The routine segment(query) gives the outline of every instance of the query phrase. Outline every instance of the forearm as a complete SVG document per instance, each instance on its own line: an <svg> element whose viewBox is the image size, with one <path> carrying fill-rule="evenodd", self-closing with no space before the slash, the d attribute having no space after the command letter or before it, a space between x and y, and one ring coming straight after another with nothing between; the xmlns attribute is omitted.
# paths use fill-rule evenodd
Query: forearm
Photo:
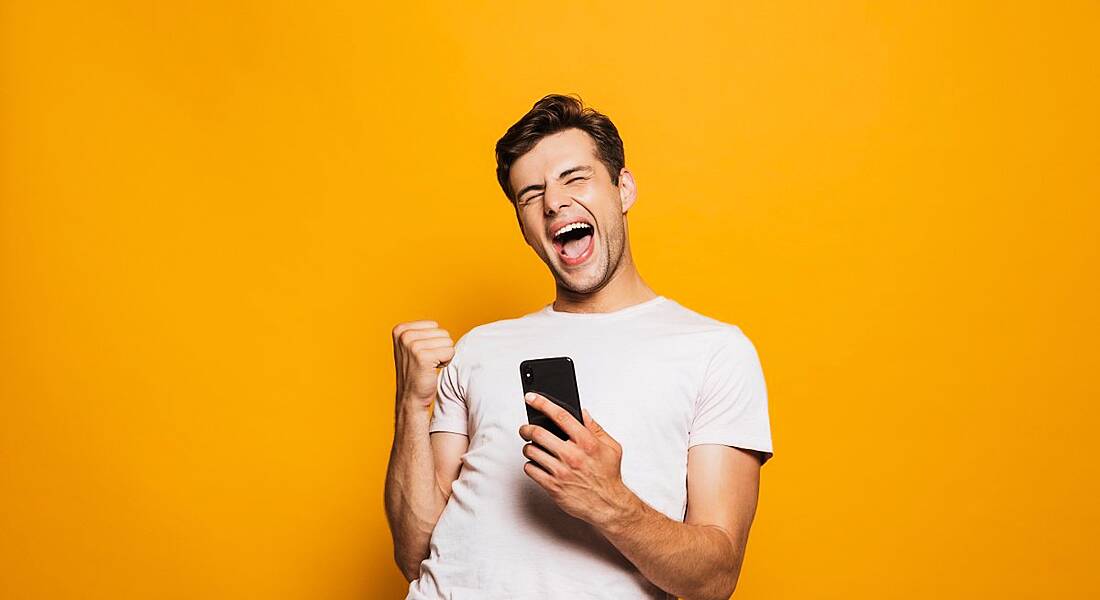
<svg viewBox="0 0 1100 600"><path fill-rule="evenodd" d="M654 584L665 591L687 600L727 600L735 588L741 564L741 559L729 534L717 526L688 524L671 519L646 504L628 489L621 510L605 522L596 525L603 535Z"/></svg>
<svg viewBox="0 0 1100 600"><path fill-rule="evenodd" d="M395 433L388 466L385 489L385 508L393 539L395 560L408 581L418 578L420 562L429 555L429 545L431 534L446 503L447 499L437 482L428 426L431 417L424 407L404 408L399 401L395 422Z"/></svg>

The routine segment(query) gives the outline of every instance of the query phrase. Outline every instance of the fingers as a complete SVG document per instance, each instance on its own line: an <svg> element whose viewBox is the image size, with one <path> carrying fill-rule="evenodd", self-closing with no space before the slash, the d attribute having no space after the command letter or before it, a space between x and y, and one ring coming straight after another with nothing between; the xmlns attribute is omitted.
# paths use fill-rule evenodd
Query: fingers
<svg viewBox="0 0 1100 600"><path fill-rule="evenodd" d="M526 440L537 444L556 458L562 457L567 450L567 442L559 438L544 428L536 425L527 424L520 427L519 432L521 437Z"/></svg>
<svg viewBox="0 0 1100 600"><path fill-rule="evenodd" d="M555 475L562 471L562 463L555 457L544 450L535 443L527 443L524 447L522 452L524 456L550 474Z"/></svg>
<svg viewBox="0 0 1100 600"><path fill-rule="evenodd" d="M438 327L438 322L431 320L419 320L417 321L413 321L400 323L394 326L392 333L394 340L397 340L404 332L409 330L428 329Z"/></svg>
<svg viewBox="0 0 1100 600"><path fill-rule="evenodd" d="M443 336L445 337L430 337L414 340L409 345L409 349L414 351L431 349L453 345L452 341L449 337Z"/></svg>
<svg viewBox="0 0 1100 600"><path fill-rule="evenodd" d="M436 369L448 365L455 356L455 345L446 329L440 328L438 322L431 320L420 320L400 323L394 326L392 330L398 396L409 399L417 404L427 404L434 398L438 384L438 376Z"/></svg>
<svg viewBox="0 0 1100 600"><path fill-rule="evenodd" d="M525 396L525 401L533 407L547 415L568 435L570 439L578 443L592 438L591 432L570 413L553 402L538 394L529 392Z"/></svg>
<svg viewBox="0 0 1100 600"><path fill-rule="evenodd" d="M454 352L453 348L454 343L447 330L439 327L435 321L415 321L413 322L401 323L394 327L394 335L395 353L411 355L417 363L435 368L440 366L444 366L453 358Z"/></svg>
<svg viewBox="0 0 1100 600"><path fill-rule="evenodd" d="M449 331L438 327L427 327L425 328L407 329L398 335L398 340L402 343L407 346L417 341L427 339L450 339Z"/></svg>
<svg viewBox="0 0 1100 600"><path fill-rule="evenodd" d="M530 461L525 463L523 468L525 473L539 485L548 490L552 489L554 485L554 481L553 477L536 463Z"/></svg>

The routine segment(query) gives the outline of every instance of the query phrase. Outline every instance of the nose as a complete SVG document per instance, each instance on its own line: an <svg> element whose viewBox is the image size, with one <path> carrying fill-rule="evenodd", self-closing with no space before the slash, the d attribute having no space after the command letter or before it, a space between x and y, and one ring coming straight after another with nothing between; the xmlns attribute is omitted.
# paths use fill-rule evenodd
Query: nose
<svg viewBox="0 0 1100 600"><path fill-rule="evenodd" d="M543 196L544 204L544 209L546 216L552 216L571 204L573 201L564 187L554 184L550 184L546 189Z"/></svg>

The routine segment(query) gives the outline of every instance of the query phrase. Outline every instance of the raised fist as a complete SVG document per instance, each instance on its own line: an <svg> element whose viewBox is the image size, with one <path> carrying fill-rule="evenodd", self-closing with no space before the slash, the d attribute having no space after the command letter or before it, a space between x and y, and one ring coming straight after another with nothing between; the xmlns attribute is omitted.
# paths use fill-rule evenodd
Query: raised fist
<svg viewBox="0 0 1100 600"><path fill-rule="evenodd" d="M422 320L397 324L393 329L394 362L396 370L397 400L399 404L409 402L428 407L435 399L438 376L436 369L446 366L454 355L454 343L446 330L439 328L436 321Z"/></svg>

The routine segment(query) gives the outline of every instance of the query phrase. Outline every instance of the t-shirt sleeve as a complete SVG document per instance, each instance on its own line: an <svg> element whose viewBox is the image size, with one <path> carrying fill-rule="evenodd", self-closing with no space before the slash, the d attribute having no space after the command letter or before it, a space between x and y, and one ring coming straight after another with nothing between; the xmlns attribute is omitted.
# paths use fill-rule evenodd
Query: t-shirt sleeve
<svg viewBox="0 0 1100 600"><path fill-rule="evenodd" d="M701 391L697 401L691 430L689 436L689 446L701 444L719 444L760 451L763 455L762 465L773 456L766 387L760 362L754 346L739 328L731 327L723 336L707 365Z"/></svg>
<svg viewBox="0 0 1100 600"><path fill-rule="evenodd" d="M468 435L467 424L467 407L464 392L460 383L460 364L464 341L460 339L455 346L455 353L451 361L439 371L437 383L437 396L433 407L433 411L429 426L429 432L443 431Z"/></svg>

